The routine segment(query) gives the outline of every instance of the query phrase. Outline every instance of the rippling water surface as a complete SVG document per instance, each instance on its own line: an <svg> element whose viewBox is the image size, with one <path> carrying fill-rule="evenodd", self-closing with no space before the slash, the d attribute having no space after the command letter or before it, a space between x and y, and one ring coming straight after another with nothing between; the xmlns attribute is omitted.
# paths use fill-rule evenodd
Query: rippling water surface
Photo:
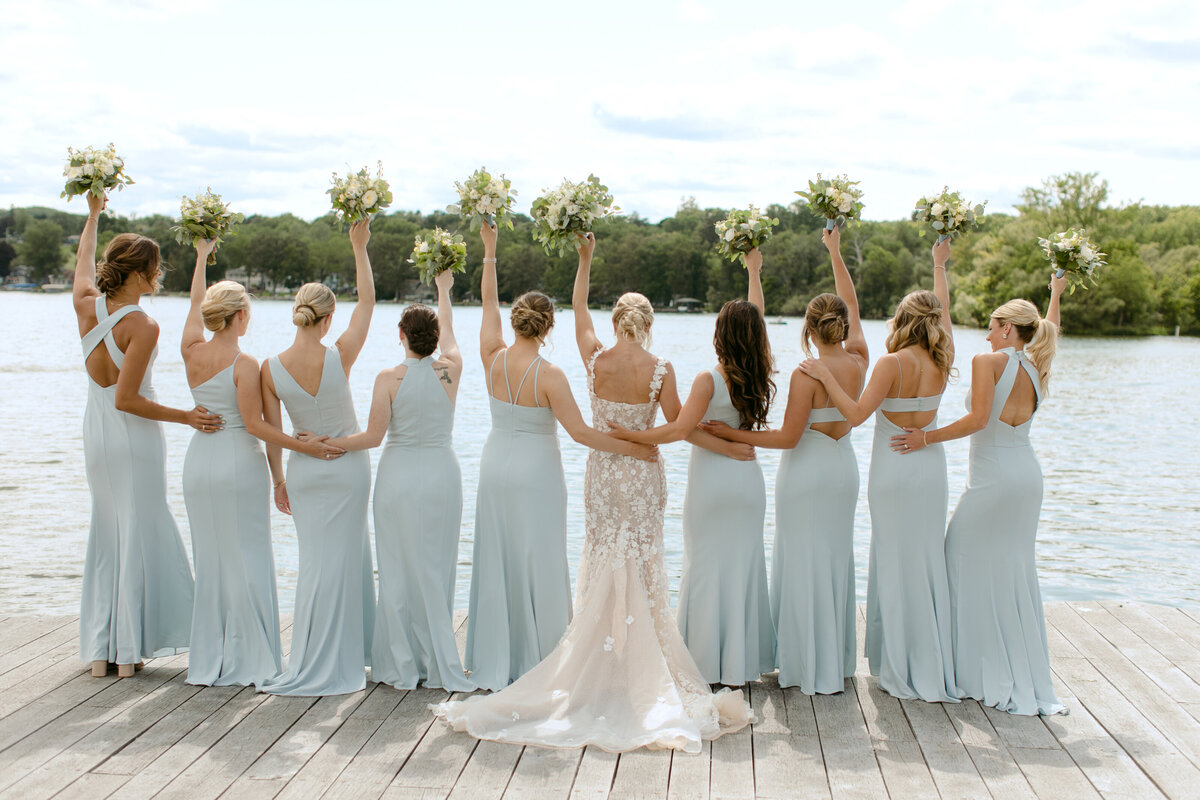
<svg viewBox="0 0 1200 800"><path fill-rule="evenodd" d="M1138 599L1177 605L1200 605L1200 411L1200 340L1184 338L1095 339L1064 337L1054 364L1053 395L1035 420L1032 437L1047 481L1037 553L1042 587L1046 599ZM0 293L5 345L0 353L0 613L77 613L90 505L82 455L81 424L87 388L70 296ZM469 583L478 460L490 423L478 348L479 308L455 310L455 322L466 365L456 418L455 441L465 484L456 604L465 609ZM694 375L715 362L711 342L714 316L659 314L652 349L673 361L684 393ZM161 403L192 407L178 345L188 302L181 298L159 297L144 302L162 328L154 382ZM395 333L401 306L381 303L376 309L369 339L350 378L361 424L365 424L375 373L403 358ZM667 567L676 590L682 561L681 516L689 444L663 446L670 488L665 531ZM287 347L294 336L289 302L258 300L243 349L261 360ZM560 434L569 492L568 551L574 573L583 537L582 480L587 450ZM869 421L853 433L863 485L855 521L859 596L864 597L870 527L865 493L873 424ZM291 519L271 511L281 607L292 609L298 553ZM569 313L562 315L544 355L565 370L588 417L584 369L577 354ZM782 417L790 371L801 358L799 320L769 326L782 391L771 418L776 425ZM942 424L961 413L972 356L986 348L982 330L957 329L959 379L948 388L943 403ZM189 536L180 474L191 428L167 424L169 500L186 541ZM952 508L966 479L966 440L947 444ZM873 357L883 352L884 323L871 321L865 326ZM771 498L779 451L759 450ZM349 304L338 305L330 344L349 319ZM774 531L773 507L767 510L768 559ZM598 332L612 330L605 313L594 312Z"/></svg>

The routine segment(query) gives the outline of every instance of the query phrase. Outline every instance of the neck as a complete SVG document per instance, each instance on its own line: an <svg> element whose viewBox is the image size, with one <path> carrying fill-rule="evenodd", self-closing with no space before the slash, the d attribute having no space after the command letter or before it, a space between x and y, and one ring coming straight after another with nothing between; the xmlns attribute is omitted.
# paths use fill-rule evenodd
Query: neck
<svg viewBox="0 0 1200 800"><path fill-rule="evenodd" d="M211 342L220 344L237 350L239 337L232 325L227 325L223 330L214 333Z"/></svg>
<svg viewBox="0 0 1200 800"><path fill-rule="evenodd" d="M121 306L139 303L141 294L137 287L131 285L137 276L133 276L115 292L107 298L111 303L117 306Z"/></svg>
<svg viewBox="0 0 1200 800"><path fill-rule="evenodd" d="M638 342L618 336L612 350L616 351L632 349L644 350L645 348Z"/></svg>
<svg viewBox="0 0 1200 800"><path fill-rule="evenodd" d="M412 359L419 360L425 357L418 354L405 345L404 348L406 359Z"/></svg>
<svg viewBox="0 0 1200 800"><path fill-rule="evenodd" d="M517 336L516 340L510 349L519 352L527 351L532 351L536 354L540 350L541 346L537 339L521 336Z"/></svg>
<svg viewBox="0 0 1200 800"><path fill-rule="evenodd" d="M294 346L309 347L320 347L323 334L320 329L320 325L314 325L306 327L298 327L296 333L294 342Z"/></svg>
<svg viewBox="0 0 1200 800"><path fill-rule="evenodd" d="M818 340L816 343L817 347L818 357L823 358L843 352L843 348L840 343L834 344L829 344Z"/></svg>

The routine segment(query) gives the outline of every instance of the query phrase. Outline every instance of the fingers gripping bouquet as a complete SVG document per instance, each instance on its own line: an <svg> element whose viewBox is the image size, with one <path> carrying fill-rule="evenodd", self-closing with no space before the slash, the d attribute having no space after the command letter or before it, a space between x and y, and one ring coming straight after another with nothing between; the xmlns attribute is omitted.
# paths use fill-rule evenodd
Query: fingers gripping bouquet
<svg viewBox="0 0 1200 800"><path fill-rule="evenodd" d="M913 220L931 228L938 236L938 245L948 238L953 239L978 227L983 217L985 203L973 205L964 200L959 192L951 192L945 186L940 194L924 196L918 200L912 215ZM919 235L926 235L923 227Z"/></svg>
<svg viewBox="0 0 1200 800"><path fill-rule="evenodd" d="M416 236L412 256L407 260L414 265L419 273L422 282L428 286L441 273L447 270L457 273L465 273L466 259L466 246L462 236L437 227L433 232Z"/></svg>
<svg viewBox="0 0 1200 800"><path fill-rule="evenodd" d="M517 192L511 189L511 182L502 174L497 177L490 175L485 168L479 168L464 182L454 182L459 195L459 204L447 206L447 213L458 214L469 220L471 230L478 230L484 223L502 225L511 231L513 227L511 216L514 212L513 202Z"/></svg>
<svg viewBox="0 0 1200 800"><path fill-rule="evenodd" d="M194 245L198 240L216 239L217 243L208 257L207 265L215 265L215 252L221 241L237 234L233 227L244 220L243 214L229 211L229 204L222 201L220 195L214 194L210 188L193 198L183 197L181 204L181 216L177 224L170 229L175 232L177 243Z"/></svg>
<svg viewBox="0 0 1200 800"><path fill-rule="evenodd" d="M620 212L606 186L602 185L596 175L589 175L586 181L575 183L565 180L556 189L548 190L532 203L531 215L535 224L533 235L535 241L542 244L548 255L555 249L562 256L570 246L578 247L580 243L576 235L592 232L596 221Z"/></svg>
<svg viewBox="0 0 1200 800"><path fill-rule="evenodd" d="M68 147L69 156L63 171L66 181L65 186L60 195L69 199L74 196L89 193L102 198L107 190L115 188L119 191L126 185L131 185L135 182L124 173L124 160L116 153L114 144L110 144L105 150L89 147L78 150Z"/></svg>
<svg viewBox="0 0 1200 800"><path fill-rule="evenodd" d="M332 186L327 191L331 198L331 205L340 221L352 224L389 206L392 200L392 194L389 184L382 176L382 163L378 162L377 175L372 179L366 167L341 179L335 171L331 179Z"/></svg>
<svg viewBox="0 0 1200 800"><path fill-rule="evenodd" d="M796 191L795 193L805 200L812 211L818 215L827 218L826 229L831 231L835 227L844 227L848 221L860 219L864 206L861 200L862 190L858 188L858 181L850 181L845 174L825 180L819 172L816 181L809 180L809 191Z"/></svg>
<svg viewBox="0 0 1200 800"><path fill-rule="evenodd" d="M718 254L732 261L740 260L745 267L745 254L758 247L769 239L773 233L773 227L779 225L779 219L765 216L752 204L748 209L733 209L726 219L715 223L714 228L718 238L716 245Z"/></svg>
<svg viewBox="0 0 1200 800"><path fill-rule="evenodd" d="M1096 269L1105 265L1105 253L1101 252L1087 239L1085 229L1068 229L1067 231L1057 232L1046 238L1039 238L1038 242L1046 258L1056 269L1056 277L1061 278L1066 274L1070 274L1071 294L1079 285L1088 290L1087 284L1098 285L1094 274Z"/></svg>

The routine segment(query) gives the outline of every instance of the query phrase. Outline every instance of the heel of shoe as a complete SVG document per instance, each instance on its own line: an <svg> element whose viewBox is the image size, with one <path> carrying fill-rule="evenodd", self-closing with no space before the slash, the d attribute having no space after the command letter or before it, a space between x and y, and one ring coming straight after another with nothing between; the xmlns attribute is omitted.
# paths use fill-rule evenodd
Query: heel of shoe
<svg viewBox="0 0 1200 800"><path fill-rule="evenodd" d="M117 674L119 678L128 678L133 676L135 671L135 664L119 664L117 667Z"/></svg>
<svg viewBox="0 0 1200 800"><path fill-rule="evenodd" d="M96 660L91 662L91 676L98 678L105 677L107 673L108 665L107 661L103 660Z"/></svg>

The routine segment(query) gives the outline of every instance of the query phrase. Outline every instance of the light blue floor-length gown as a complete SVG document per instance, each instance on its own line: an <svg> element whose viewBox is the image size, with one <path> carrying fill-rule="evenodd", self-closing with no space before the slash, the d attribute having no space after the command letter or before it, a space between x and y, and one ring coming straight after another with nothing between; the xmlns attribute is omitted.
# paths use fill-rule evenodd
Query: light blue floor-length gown
<svg viewBox="0 0 1200 800"><path fill-rule="evenodd" d="M710 683L738 686L774 669L775 635L771 618L763 540L766 502L764 478L759 461L738 461L693 445L690 458L683 512L684 559L678 599L677 620L681 633L704 678ZM741 420L730 399L725 379L719 371L713 368L714 393L703 419L721 421L736 428Z"/></svg>
<svg viewBox="0 0 1200 800"><path fill-rule="evenodd" d="M132 665L148 658L179 653L188 648L193 596L193 580L181 536L166 502L165 445L162 424L115 409L116 385L101 387L89 376L83 435L86 472L92 499L92 512L84 567L80 621L80 657L84 662L101 661ZM96 298L97 325L81 338L84 360L102 341L119 371L125 359L112 334L113 327L129 313L145 313L138 305L127 305L109 315L105 295ZM154 401L151 377L156 347L138 393Z"/></svg>
<svg viewBox="0 0 1200 800"><path fill-rule="evenodd" d="M942 702L957 702L950 634L951 615L944 554L945 523L948 498L945 451L940 442L903 455L890 449L890 437L905 433L882 413L936 411L942 395L883 399L876 416L868 489L872 525L867 598L866 648L871 674L877 676L880 687L897 698ZM936 416L924 429L929 430L937 426Z"/></svg>
<svg viewBox="0 0 1200 800"><path fill-rule="evenodd" d="M215 433L194 433L183 466L184 497L188 515L195 568L195 594L187 683L203 685L259 685L280 673L282 662L275 570L270 529L271 483L262 443L247 432L237 404L237 389L233 379L237 357L230 365L191 390L195 403L223 417L223 429Z"/></svg>
<svg viewBox="0 0 1200 800"><path fill-rule="evenodd" d="M500 400L491 394L491 367L488 374L492 427L482 451L480 462L465 661L471 680L483 689L499 690L517 679L552 651L570 622L572 612L569 571L566 553L566 488L553 411L548 407L528 407ZM528 366L515 393L507 378L507 350L504 350L503 370L510 399L515 399L532 373L535 397L540 356Z"/></svg>
<svg viewBox="0 0 1200 800"><path fill-rule="evenodd" d="M843 692L845 679L854 675L856 663L856 594L854 570L853 532L859 485L859 471L849 432L837 440L811 428L811 424L844 421L844 416L835 408L812 409L807 426L798 444L782 454L775 487L776 527L770 590L771 612L777 639L775 664L779 670L779 686L800 688L806 694Z"/></svg>
<svg viewBox="0 0 1200 800"><path fill-rule="evenodd" d="M950 596L956 682L961 695L1010 713L1026 715L1066 713L1056 696L1051 677L1046 633L1034 551L1043 491L1042 471L1028 439L1033 417L1014 427L999 419L1021 369L1025 371L1034 387L1039 407L1042 399L1038 371L1023 353L1006 347L1009 360L996 386L988 426L971 436L968 484L949 523L945 544Z"/></svg>
<svg viewBox="0 0 1200 800"><path fill-rule="evenodd" d="M290 653L285 673L258 688L269 693L306 696L341 694L362 690L366 683L365 667L369 664L375 600L367 516L370 475L369 457L365 451L349 452L336 459L323 460L292 451L287 460L287 486L299 549L299 565ZM293 428L336 438L359 432L348 382L337 348L327 348L317 395L311 395L294 380L276 356L269 363L277 394L287 409Z"/></svg>
<svg viewBox="0 0 1200 800"><path fill-rule="evenodd" d="M378 464L373 504L379 583L371 663L372 680L412 690L419 683L452 691L471 691L476 687L464 674L454 637L453 602L462 507L462 484L460 467L452 445L454 406L433 369L433 356L405 359L406 371L393 400L387 440Z"/></svg>

